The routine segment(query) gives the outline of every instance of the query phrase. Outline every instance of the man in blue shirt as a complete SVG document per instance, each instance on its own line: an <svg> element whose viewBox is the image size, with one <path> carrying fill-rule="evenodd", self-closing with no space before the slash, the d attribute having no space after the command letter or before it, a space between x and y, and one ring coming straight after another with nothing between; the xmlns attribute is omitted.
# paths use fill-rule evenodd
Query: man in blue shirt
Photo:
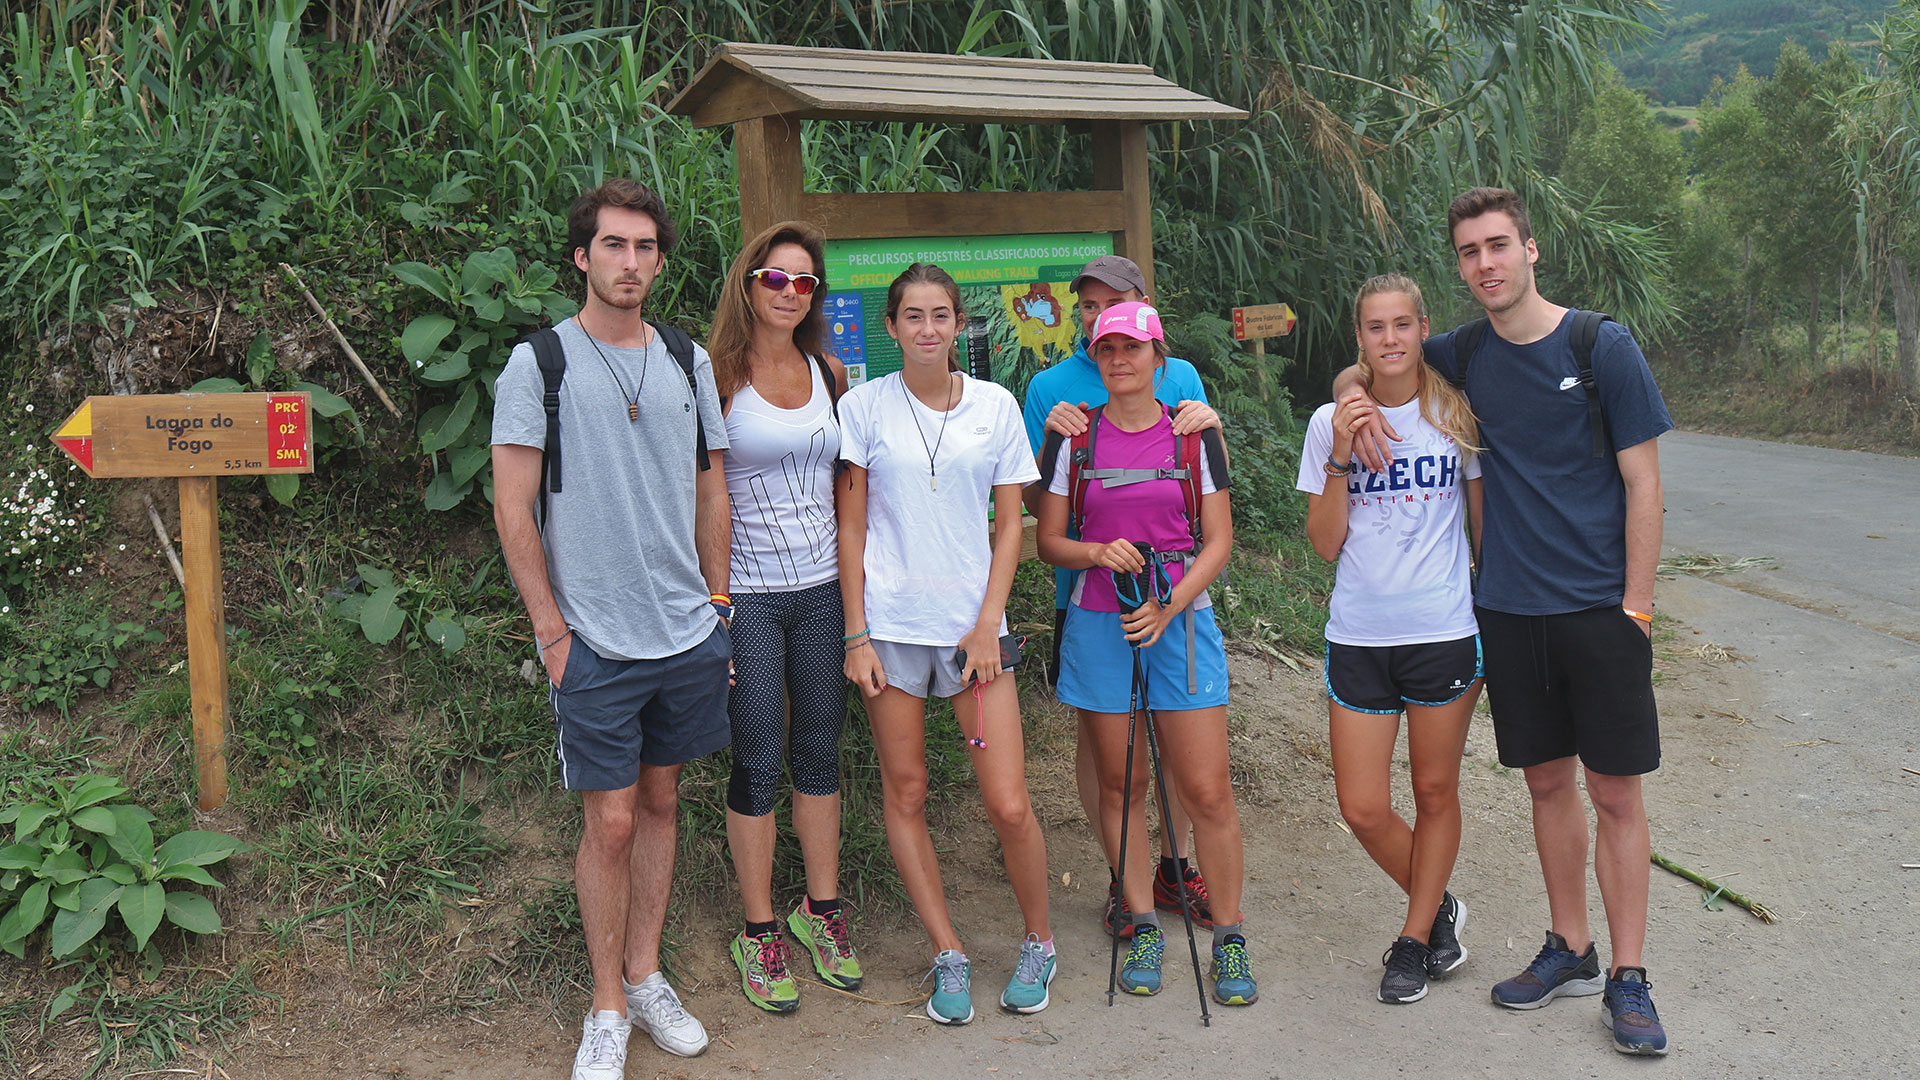
<svg viewBox="0 0 1920 1080"><path fill-rule="evenodd" d="M1524 772L1533 804L1535 837L1552 919L1544 948L1524 972L1493 987L1494 1002L1515 1009L1537 1009L1559 996L1600 995L1616 1049L1629 1054L1665 1054L1667 1044L1642 963L1648 908L1650 845L1641 778L1660 764L1658 721L1651 685L1651 616L1663 510L1656 438L1673 426L1640 347L1618 323L1600 322L1591 353L1592 385L1601 409L1592 419L1572 340L1573 313L1540 297L1532 269L1540 255L1524 204L1509 190L1477 187L1457 197L1448 212L1459 274L1489 318L1473 356L1457 355L1461 329L1434 336L1424 344L1425 360L1464 388L1480 422L1485 504L1475 600L1500 761ZM1584 766L1586 790L1597 820L1594 868L1606 915L1614 966L1603 974L1589 929L1586 890L1588 833L1575 762ZM1378 456L1378 415L1363 421L1355 449L1371 465ZM1595 419L1604 427L1598 455L1591 426Z"/></svg>
<svg viewBox="0 0 1920 1080"><path fill-rule="evenodd" d="M1136 263L1122 256L1110 255L1091 259L1071 284L1084 332L1073 355L1033 376L1025 393L1023 415L1031 447L1038 456L1050 429L1071 437L1087 430L1086 408L1105 405L1108 392L1088 351L1090 335L1101 313L1116 304L1148 301L1145 279ZM1212 927L1211 911L1201 873L1174 854L1174 840L1188 837L1191 824L1168 777L1169 821L1163 831L1161 864L1154 878L1156 907L1179 912L1178 875L1185 877L1196 923ZM1221 425L1218 416L1208 404L1197 369L1186 360L1169 356L1156 375L1156 398L1177 410L1173 425L1177 435ZM1117 850L1118 837L1106 838L1101 814L1088 713L1080 709L1075 778L1083 808L1108 853ZM1060 663L1059 642L1075 573L1057 569L1052 673L1056 679ZM1129 937L1133 928L1115 883L1111 881L1104 921L1109 932ZM1026 490L1024 500L1030 509L1044 493L1052 477L1045 476Z"/></svg>

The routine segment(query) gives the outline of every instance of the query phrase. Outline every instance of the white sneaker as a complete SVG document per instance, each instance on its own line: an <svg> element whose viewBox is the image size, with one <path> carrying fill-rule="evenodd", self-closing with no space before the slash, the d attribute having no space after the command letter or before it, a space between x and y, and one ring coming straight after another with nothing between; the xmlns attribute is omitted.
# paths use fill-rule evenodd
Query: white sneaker
<svg viewBox="0 0 1920 1080"><path fill-rule="evenodd" d="M634 1024L645 1030L660 1048L678 1056L691 1057L701 1054L709 1045L709 1038L702 1024L686 1010L674 990L659 971L655 971L637 986L622 981L628 1005L628 1014Z"/></svg>
<svg viewBox="0 0 1920 1080"><path fill-rule="evenodd" d="M622 1080L631 1025L627 1017L611 1011L600 1011L588 1016L583 1023L583 1034L571 1075L572 1080Z"/></svg>

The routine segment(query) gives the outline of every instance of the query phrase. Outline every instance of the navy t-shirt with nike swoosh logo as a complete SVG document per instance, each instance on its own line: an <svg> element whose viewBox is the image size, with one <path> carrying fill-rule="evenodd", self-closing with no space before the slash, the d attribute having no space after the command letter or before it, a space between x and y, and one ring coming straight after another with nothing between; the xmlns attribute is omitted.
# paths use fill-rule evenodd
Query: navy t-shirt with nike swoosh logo
<svg viewBox="0 0 1920 1080"><path fill-rule="evenodd" d="M1508 343L1489 327L1468 367L1467 395L1479 421L1484 481L1484 520L1481 567L1475 603L1488 609L1522 615L1558 614L1620 603L1625 591L1624 488L1613 454L1664 434L1674 426L1642 351L1626 328L1612 321L1601 323L1591 360L1607 427L1608 457L1593 458L1586 398L1570 343L1570 314L1548 336L1526 346ZM1425 359L1450 378L1456 373L1455 330L1436 335L1424 342Z"/></svg>

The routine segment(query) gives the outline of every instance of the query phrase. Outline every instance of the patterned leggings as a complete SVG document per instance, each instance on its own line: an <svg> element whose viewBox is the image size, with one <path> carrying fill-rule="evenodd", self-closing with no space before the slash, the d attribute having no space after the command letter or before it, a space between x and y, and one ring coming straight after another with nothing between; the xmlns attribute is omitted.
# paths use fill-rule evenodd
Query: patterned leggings
<svg viewBox="0 0 1920 1080"><path fill-rule="evenodd" d="M823 796L839 792L839 742L850 687L844 675L844 650L835 631L845 628L839 581L792 591L738 594L730 629L734 653L735 683L729 698L733 759L727 799L728 808L744 816L760 817L772 812L784 754L791 768L794 790L801 794Z"/></svg>

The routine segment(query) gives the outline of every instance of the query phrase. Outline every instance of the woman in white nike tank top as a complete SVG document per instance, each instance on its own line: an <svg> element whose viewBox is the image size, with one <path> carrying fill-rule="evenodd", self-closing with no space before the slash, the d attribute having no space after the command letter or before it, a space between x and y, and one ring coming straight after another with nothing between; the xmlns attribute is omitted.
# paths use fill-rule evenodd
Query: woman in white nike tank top
<svg viewBox="0 0 1920 1080"><path fill-rule="evenodd" d="M709 343L729 441L724 461L731 514L729 585L735 678L729 698L733 760L727 800L727 835L742 897L745 926L729 943L745 996L756 1007L781 1013L798 1007L798 984L772 896L776 793L784 772L791 771L793 824L805 867L806 893L783 921L806 951L821 982L845 990L858 989L863 978L839 897L837 877L841 820L839 745L848 694L838 633L844 618L840 593L833 477L841 440L835 402L847 383L841 363L823 355L824 236L807 222L778 223L749 242L728 271Z"/></svg>

